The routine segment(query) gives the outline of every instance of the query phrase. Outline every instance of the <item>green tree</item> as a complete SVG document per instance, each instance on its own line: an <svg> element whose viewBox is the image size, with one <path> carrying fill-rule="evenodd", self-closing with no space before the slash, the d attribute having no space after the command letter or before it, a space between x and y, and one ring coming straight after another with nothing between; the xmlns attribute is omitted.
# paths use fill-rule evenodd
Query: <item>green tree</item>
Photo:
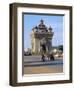
<svg viewBox="0 0 74 90"><path fill-rule="evenodd" d="M59 45L58 48L60 50L63 52L63 45Z"/></svg>

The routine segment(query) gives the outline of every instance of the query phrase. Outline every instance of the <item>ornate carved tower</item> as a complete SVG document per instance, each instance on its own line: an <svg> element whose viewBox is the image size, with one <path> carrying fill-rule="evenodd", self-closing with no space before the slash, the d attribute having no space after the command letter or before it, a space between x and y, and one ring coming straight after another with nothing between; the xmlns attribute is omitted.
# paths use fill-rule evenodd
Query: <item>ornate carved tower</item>
<svg viewBox="0 0 74 90"><path fill-rule="evenodd" d="M48 29L46 26L47 25L45 25L43 20L41 18L39 25L34 27L32 30L31 35L31 39L32 51L33 53L38 54L40 53L40 43L44 37L45 39L48 43L49 48L50 46L49 53L52 47L52 39L54 32L53 34L52 29L50 25Z"/></svg>

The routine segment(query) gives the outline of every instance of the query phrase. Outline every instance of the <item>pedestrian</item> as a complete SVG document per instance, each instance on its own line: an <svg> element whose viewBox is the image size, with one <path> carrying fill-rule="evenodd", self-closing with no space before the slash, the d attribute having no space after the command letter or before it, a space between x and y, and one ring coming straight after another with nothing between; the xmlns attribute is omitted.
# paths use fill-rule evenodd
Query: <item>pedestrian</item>
<svg viewBox="0 0 74 90"><path fill-rule="evenodd" d="M54 61L54 57L53 54L50 54L50 61Z"/></svg>
<svg viewBox="0 0 74 90"><path fill-rule="evenodd" d="M42 61L45 62L45 56L46 55L42 54Z"/></svg>

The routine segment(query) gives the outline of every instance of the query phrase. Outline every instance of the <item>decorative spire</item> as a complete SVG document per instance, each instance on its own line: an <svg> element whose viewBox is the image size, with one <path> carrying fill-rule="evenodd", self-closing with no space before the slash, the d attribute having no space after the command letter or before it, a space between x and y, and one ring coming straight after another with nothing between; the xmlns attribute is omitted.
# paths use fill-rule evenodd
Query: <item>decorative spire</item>
<svg viewBox="0 0 74 90"><path fill-rule="evenodd" d="M41 24L43 25L44 22L41 18L40 23Z"/></svg>
<svg viewBox="0 0 74 90"><path fill-rule="evenodd" d="M35 29L38 29L37 25L36 27L35 25Z"/></svg>
<svg viewBox="0 0 74 90"><path fill-rule="evenodd" d="M44 20L42 19L41 18L39 25L38 25L32 28L34 29L31 29L37 32L40 30L43 32L52 32L52 27L50 25L48 29L47 27L44 23Z"/></svg>
<svg viewBox="0 0 74 90"><path fill-rule="evenodd" d="M48 29L50 30L48 31L52 31L52 27L50 25Z"/></svg>
<svg viewBox="0 0 74 90"><path fill-rule="evenodd" d="M40 23L38 26L38 27L40 30L44 30L45 29L46 31L47 27L45 25L43 20L41 18Z"/></svg>

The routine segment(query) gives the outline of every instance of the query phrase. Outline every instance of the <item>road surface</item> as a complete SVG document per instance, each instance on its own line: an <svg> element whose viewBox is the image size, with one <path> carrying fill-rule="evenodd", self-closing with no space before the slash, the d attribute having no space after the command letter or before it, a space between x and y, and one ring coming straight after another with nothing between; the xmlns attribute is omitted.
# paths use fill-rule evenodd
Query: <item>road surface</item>
<svg viewBox="0 0 74 90"><path fill-rule="evenodd" d="M45 62L42 62L41 57L42 56L24 56L24 74L37 74L50 73L59 73L63 72L63 60L61 59L55 59L55 61L54 61L47 60L47 57Z"/></svg>

